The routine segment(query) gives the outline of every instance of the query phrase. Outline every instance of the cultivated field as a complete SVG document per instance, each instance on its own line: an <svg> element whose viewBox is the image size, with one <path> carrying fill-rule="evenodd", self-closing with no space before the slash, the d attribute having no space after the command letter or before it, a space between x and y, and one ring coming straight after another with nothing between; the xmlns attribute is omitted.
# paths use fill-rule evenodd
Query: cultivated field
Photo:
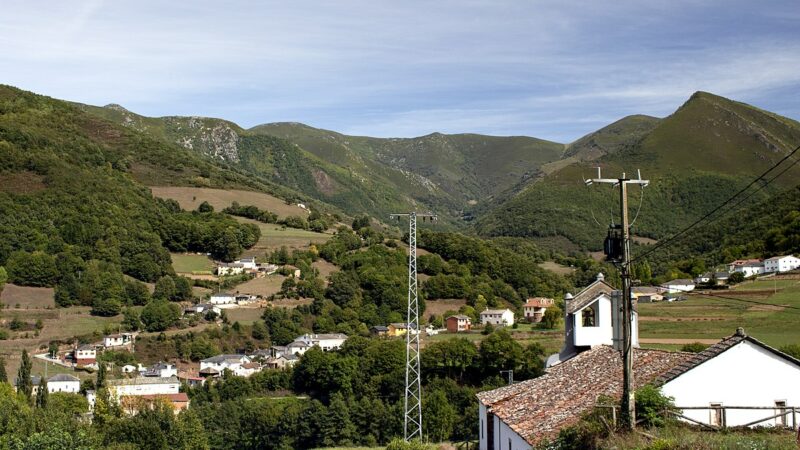
<svg viewBox="0 0 800 450"><path fill-rule="evenodd" d="M333 264L321 259L311 264L312 266L318 270L319 270L319 274L321 278L327 282L327 278L334 272L338 271L338 268Z"/></svg>
<svg viewBox="0 0 800 450"><path fill-rule="evenodd" d="M430 300L431 299L425 301L425 310L423 314L426 319L432 315L443 315L447 310L457 311L466 304L466 300L462 299L440 299Z"/></svg>
<svg viewBox="0 0 800 450"><path fill-rule="evenodd" d="M273 274L260 278L254 278L244 283L238 285L234 288L238 293L242 293L262 296L267 297L278 292L285 277L277 274Z"/></svg>
<svg viewBox="0 0 800 450"><path fill-rule="evenodd" d="M277 214L280 218L292 215L304 217L309 213L295 204L288 205L282 200L268 194L250 191L187 187L155 186L150 188L155 197L175 199L184 210L195 210L205 200L218 211L229 206L235 201L243 205L251 205Z"/></svg>
<svg viewBox="0 0 800 450"><path fill-rule="evenodd" d="M230 323L238 322L243 325L250 325L254 322L261 319L264 309L259 307L244 307L240 308L234 308L226 309L226 314Z"/></svg>
<svg viewBox="0 0 800 450"><path fill-rule="evenodd" d="M54 296L54 290L51 288L25 287L7 283L0 294L0 303L5 307L25 309L46 308L51 308L55 307Z"/></svg>
<svg viewBox="0 0 800 450"><path fill-rule="evenodd" d="M640 319L639 325L641 341L657 344L676 344L688 341L712 342L734 333L737 327L743 327L748 334L770 345L778 347L788 344L800 344L800 280L781 280L746 283L729 291L714 291L689 295L686 301L639 304Z"/></svg>
<svg viewBox="0 0 800 450"><path fill-rule="evenodd" d="M299 229L284 227L274 224L267 224L244 218L237 218L240 222L247 223L251 223L259 226L261 233L261 237L254 247L245 251L242 256L254 256L259 258L263 258L265 253L279 248L285 246L290 249L296 248L301 249L308 248L310 243L320 244L325 242L332 237L332 234L320 233Z"/></svg>
<svg viewBox="0 0 800 450"><path fill-rule="evenodd" d="M568 275L574 272L575 268L570 267L559 264L552 261L546 261L538 265L545 269L553 272L560 275Z"/></svg>

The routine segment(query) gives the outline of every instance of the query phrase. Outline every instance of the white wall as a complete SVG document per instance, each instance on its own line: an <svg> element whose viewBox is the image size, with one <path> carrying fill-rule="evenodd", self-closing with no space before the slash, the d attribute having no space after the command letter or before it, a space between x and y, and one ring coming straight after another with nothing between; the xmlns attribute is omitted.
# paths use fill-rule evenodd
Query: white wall
<svg viewBox="0 0 800 450"><path fill-rule="evenodd" d="M123 396L133 395L137 396L142 395L171 394L175 394L179 393L180 382L163 382L165 383L141 384L130 384L126 385L110 386L109 390L115 394L118 399Z"/></svg>
<svg viewBox="0 0 800 450"><path fill-rule="evenodd" d="M527 450L532 448L526 441L498 418L494 416L495 432L494 439L495 443L494 450Z"/></svg>
<svg viewBox="0 0 800 450"><path fill-rule="evenodd" d="M592 304L597 303L595 322L598 326L592 327L584 327L582 317L583 313L591 304L574 314L574 345L579 346L612 345L613 330L611 316L611 301L609 297L605 296L601 296L597 301Z"/></svg>
<svg viewBox="0 0 800 450"><path fill-rule="evenodd" d="M80 381L55 381L53 382L48 382L47 385L48 389L48 393L60 392L71 393L78 393L80 390Z"/></svg>
<svg viewBox="0 0 800 450"><path fill-rule="evenodd" d="M800 407L800 367L748 341L744 341L667 383L662 388L662 392L666 395L674 397L676 406L708 406L712 403L720 403L724 406L774 406L776 400L785 400L788 407ZM727 410L727 426L742 425L778 412L771 410L751 411L741 410ZM688 417L709 424L710 410L687 410L683 413ZM760 425L775 425L775 418ZM786 421L791 425L791 414Z"/></svg>

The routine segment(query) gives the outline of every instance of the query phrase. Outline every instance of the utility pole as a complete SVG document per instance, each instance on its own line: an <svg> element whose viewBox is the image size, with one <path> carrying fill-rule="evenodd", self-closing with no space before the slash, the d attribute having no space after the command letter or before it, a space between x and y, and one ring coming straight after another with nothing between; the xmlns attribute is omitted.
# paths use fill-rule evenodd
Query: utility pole
<svg viewBox="0 0 800 450"><path fill-rule="evenodd" d="M621 403L621 420L624 427L630 430L635 429L635 408L632 340L632 330L631 326L633 305L632 304L630 280L630 234L628 213L627 188L628 184L637 184L643 187L649 185L649 180L642 180L640 171L636 180L628 179L624 172L619 179L602 179L600 168L597 167L597 178L585 180L585 184L588 186L594 183L611 184L620 188L620 204L621 234L617 236L612 236L611 229L605 246L609 260L616 262L620 270L622 281L622 326L623 391Z"/></svg>
<svg viewBox="0 0 800 450"><path fill-rule="evenodd" d="M406 340L406 361L404 407L404 438L406 442L416 439L422 440L422 399L419 338L420 331L417 274L417 233L417 218L433 221L437 219L436 214L411 212L407 213L391 214L390 218L398 220L402 217L409 217L409 250L408 283L407 325Z"/></svg>

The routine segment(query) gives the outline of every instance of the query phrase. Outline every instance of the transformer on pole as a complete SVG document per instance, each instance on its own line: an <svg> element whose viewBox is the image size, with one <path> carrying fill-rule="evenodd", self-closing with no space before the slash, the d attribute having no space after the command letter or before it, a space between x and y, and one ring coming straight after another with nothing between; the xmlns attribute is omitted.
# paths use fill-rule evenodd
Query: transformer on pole
<svg viewBox="0 0 800 450"><path fill-rule="evenodd" d="M624 427L631 430L635 429L635 412L634 383L631 321L633 306L631 297L630 276L630 231L628 215L627 186L631 184L637 184L643 187L649 185L649 180L643 180L639 171L637 180L628 179L624 172L620 178L612 179L602 178L599 166L597 172L597 178L585 180L587 186L594 184L611 184L620 188L620 215L621 223L617 226L611 226L604 244L604 249L608 261L615 263L619 267L622 280L622 344L623 376L622 384L623 392L621 403L622 423Z"/></svg>
<svg viewBox="0 0 800 450"><path fill-rule="evenodd" d="M406 339L406 362L404 404L404 440L409 441L416 439L422 440L422 400L420 358L419 337L420 331L417 274L417 235L417 217L433 221L437 219L436 214L411 212L411 213L390 214L390 217L398 220L402 217L409 217L409 249L408 282L407 326Z"/></svg>

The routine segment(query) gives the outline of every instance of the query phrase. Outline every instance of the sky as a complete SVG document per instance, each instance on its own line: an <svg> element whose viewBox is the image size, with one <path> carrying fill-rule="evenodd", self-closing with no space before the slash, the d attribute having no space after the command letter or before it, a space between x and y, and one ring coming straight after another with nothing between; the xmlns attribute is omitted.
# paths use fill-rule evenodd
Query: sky
<svg viewBox="0 0 800 450"><path fill-rule="evenodd" d="M115 103L146 116L193 115L225 118L247 128L263 123L293 121L350 134L383 137L414 137L434 132L532 136L567 143L630 114L669 115L698 90L708 91L800 120L800 3L796 1L619 0L613 1L452 0L424 1L341 0L239 1L51 1L17 2L0 0L0 82L49 96L96 105Z"/></svg>

